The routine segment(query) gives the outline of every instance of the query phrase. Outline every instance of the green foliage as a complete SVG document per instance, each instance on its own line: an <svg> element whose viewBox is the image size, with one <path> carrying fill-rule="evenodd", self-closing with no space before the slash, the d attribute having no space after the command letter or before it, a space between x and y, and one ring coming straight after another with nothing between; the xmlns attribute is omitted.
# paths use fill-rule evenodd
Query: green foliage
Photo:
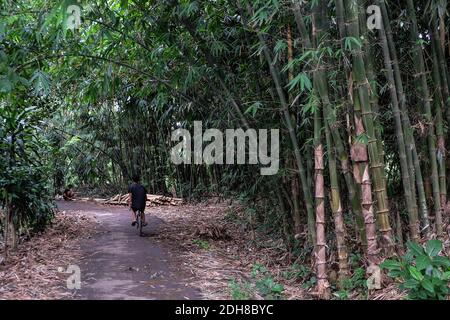
<svg viewBox="0 0 450 320"><path fill-rule="evenodd" d="M290 91L297 87L299 87L300 91L301 92L305 91L305 89L309 91L312 89L312 83L307 74L302 72L303 73L300 73L295 77L288 83L288 90Z"/></svg>
<svg viewBox="0 0 450 320"><path fill-rule="evenodd" d="M300 285L303 289L307 289L311 288L315 286L317 282L317 280L314 274L313 270L312 270L306 266L301 264L293 263L295 264L291 265L289 269L283 273L283 277L288 280L295 280L300 283Z"/></svg>
<svg viewBox="0 0 450 320"><path fill-rule="evenodd" d="M246 281L242 282L237 282L234 278L230 281L229 285L233 299L238 300L244 300L253 299L257 293L258 294L266 299L279 299L283 298L284 289L283 285L275 281L270 273L265 266L257 263L252 267L251 277L252 281L250 282Z"/></svg>
<svg viewBox="0 0 450 320"><path fill-rule="evenodd" d="M344 45L345 49L349 51L359 49L362 47L362 43L361 40L354 37L350 37L350 36L344 38Z"/></svg>
<svg viewBox="0 0 450 320"><path fill-rule="evenodd" d="M361 134L356 137L356 141L359 143L363 144L368 145L369 138L367 134L363 133L364 134Z"/></svg>
<svg viewBox="0 0 450 320"><path fill-rule="evenodd" d="M348 260L349 266L353 269L351 277L344 280L341 287L332 294L338 298L338 299L343 300L349 299L351 294L357 293L361 298L365 299L367 292L367 284L366 273L365 268L361 267L363 258L360 253L351 253Z"/></svg>
<svg viewBox="0 0 450 320"><path fill-rule="evenodd" d="M250 284L251 283L244 282L246 283L241 283L237 282L234 278L229 283L229 287L231 291L231 295L233 300L249 300L253 298L254 294L254 292Z"/></svg>
<svg viewBox="0 0 450 320"><path fill-rule="evenodd" d="M15 226L18 231L29 229L36 231L41 230L50 220L53 216L52 190L49 181L51 169L46 161L46 156L49 152L40 128L34 124L39 117L37 107L30 107L22 110L18 108L11 108L7 105L3 105L0 109L0 204L11 216Z"/></svg>
<svg viewBox="0 0 450 320"><path fill-rule="evenodd" d="M304 265L295 263L290 266L288 270L283 273L283 277L288 280L292 280L294 279L303 282L310 278L313 273L310 269Z"/></svg>
<svg viewBox="0 0 450 320"><path fill-rule="evenodd" d="M255 264L252 269L252 277L255 281L255 285L258 292L264 297L268 299L277 299L281 298L284 290L284 286L280 284L275 281L270 273L265 266L259 264Z"/></svg>
<svg viewBox="0 0 450 320"><path fill-rule="evenodd" d="M48 95L50 92L50 80L48 75L44 72L40 70L36 70L33 74L30 80L30 81L33 85L33 89L35 94L38 95Z"/></svg>
<svg viewBox="0 0 450 320"><path fill-rule="evenodd" d="M363 74L371 84L373 111L363 112L365 130L370 133L372 116L380 134L387 174L386 185L396 197L401 183L397 147L388 95L390 86L386 85L381 50L365 44L367 36L341 37L339 27L352 31L353 27L341 19L333 1L314 1L281 2L277 0L260 0L241 2L219 1L83 1L82 26L75 32L67 32L67 5L80 3L75 0L5 0L0 3L2 15L0 23L0 167L1 207L12 203L18 225L39 227L51 218L51 188L59 189L67 182L92 188L102 188L111 193L123 192L133 172L141 172L150 193L175 193L190 200L211 196L236 200L247 208L238 218L244 227L275 237L284 232L285 245L299 261L309 259L315 245L302 240L293 240L292 219L295 209L294 199L302 199L300 211L313 206L314 174L312 139L314 130L312 116L320 113L329 124L337 157L344 168L354 137L354 91L365 87L354 75ZM280 128L280 172L274 177L262 177L255 173L256 165L175 165L170 161L171 131L177 128L191 130L195 120L202 120L205 128L238 128L247 123L254 129ZM283 289L261 265L252 272L253 284L242 288L235 282L231 285L236 297L247 298L249 288L267 297L281 297ZM400 79L405 79L405 100L414 120L421 121L422 107L416 93L409 55L402 54ZM391 16L402 17L391 23L400 53L409 51L412 43L396 32L410 27L410 23L403 23L404 15L397 6L387 5ZM440 290L436 280L429 285L426 272L419 267L430 262L422 257L404 271L425 290ZM314 286L317 280L308 268L295 265L284 276L300 280L304 289ZM359 262L351 267L355 274L337 294L343 299L349 296L349 291L365 287ZM373 60L374 78L350 56L360 52L366 61ZM297 194L293 193L293 184L304 171L308 185ZM323 18L324 28L313 28L311 8ZM419 166L427 168L426 146L418 149ZM425 66L431 65L429 40L419 40L427 52ZM355 139L367 145L375 136L364 133ZM303 15L306 30L298 29L296 12ZM209 242L197 239L193 243L206 251L209 247ZM325 81L314 81L317 70L325 70ZM306 48L303 31L310 35L313 48ZM447 270L430 271L432 276L445 278ZM346 221L349 232L355 229L353 214ZM341 207L349 209L351 200L344 194ZM288 48L287 35L288 25L291 30L292 48ZM429 11L421 1L416 6L423 14ZM325 158L335 150L331 145L324 148ZM404 134L422 138L406 126ZM432 29L426 28L423 39L430 39ZM57 110L42 111L42 106L57 106ZM420 23L428 27L428 12ZM351 175L346 180L347 188L354 184ZM440 91L430 80L431 92ZM439 14L445 14L445 6L440 5ZM293 57L287 57L288 49L292 49ZM285 108L287 117L279 114Z"/></svg>
<svg viewBox="0 0 450 320"><path fill-rule="evenodd" d="M200 239L194 239L192 242L198 246L200 248L204 250L208 250L210 247L209 241L208 243L207 241Z"/></svg>
<svg viewBox="0 0 450 320"><path fill-rule="evenodd" d="M317 284L317 278L315 276L311 276L308 280L301 284L301 287L304 289L309 289L313 287Z"/></svg>
<svg viewBox="0 0 450 320"><path fill-rule="evenodd" d="M444 300L448 297L450 290L448 287L450 278L450 258L438 255L442 250L442 242L438 240L429 240L424 247L414 242L408 242L407 245L408 250L406 254L398 259L390 259L383 262L380 266L389 271L388 275L393 278L401 282L400 287L408 292L408 299L439 300Z"/></svg>
<svg viewBox="0 0 450 320"><path fill-rule="evenodd" d="M366 290L367 288L367 281L365 275L366 273L364 268L358 267L353 272L352 276L349 278L344 280L342 288L334 293L335 296L342 300L348 299L350 293L356 290L357 291Z"/></svg>
<svg viewBox="0 0 450 320"><path fill-rule="evenodd" d="M269 299L275 299L280 298L284 290L284 286L278 283L271 277L268 276L258 280L256 283L256 288L258 289L259 293L268 298Z"/></svg>
<svg viewBox="0 0 450 320"><path fill-rule="evenodd" d="M199 6L197 2L198 1L181 1L180 6L180 15L182 16L189 17L199 10Z"/></svg>
<svg viewBox="0 0 450 320"><path fill-rule="evenodd" d="M262 103L258 101L256 102L255 102L249 107L245 110L244 114L248 114L248 113L252 115L252 117L255 117L258 111L258 109L262 107Z"/></svg>

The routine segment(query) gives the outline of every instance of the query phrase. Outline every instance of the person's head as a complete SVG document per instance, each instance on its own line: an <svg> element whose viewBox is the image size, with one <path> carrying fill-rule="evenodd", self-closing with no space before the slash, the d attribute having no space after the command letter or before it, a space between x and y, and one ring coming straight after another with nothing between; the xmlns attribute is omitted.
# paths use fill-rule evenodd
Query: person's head
<svg viewBox="0 0 450 320"><path fill-rule="evenodd" d="M140 178L139 174L134 174L132 178L133 182L138 183L140 182Z"/></svg>

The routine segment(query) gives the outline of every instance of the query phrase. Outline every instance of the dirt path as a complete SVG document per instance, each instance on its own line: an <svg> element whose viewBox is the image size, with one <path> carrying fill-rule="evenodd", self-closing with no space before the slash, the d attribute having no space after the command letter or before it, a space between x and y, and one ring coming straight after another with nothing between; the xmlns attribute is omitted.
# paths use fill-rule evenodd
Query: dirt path
<svg viewBox="0 0 450 320"><path fill-rule="evenodd" d="M58 202L58 208L67 212L77 211L94 218L98 221L95 234L89 239L82 242L81 247L84 256L79 263L81 274L82 286L77 295L77 299L202 299L200 290L187 286L190 275L180 269L171 257L169 248L151 238L158 233L158 227L165 223L163 220L151 215L147 215L147 220L149 224L145 229L145 237L139 237L137 230L130 225L130 212L125 207L108 207L86 202Z"/></svg>

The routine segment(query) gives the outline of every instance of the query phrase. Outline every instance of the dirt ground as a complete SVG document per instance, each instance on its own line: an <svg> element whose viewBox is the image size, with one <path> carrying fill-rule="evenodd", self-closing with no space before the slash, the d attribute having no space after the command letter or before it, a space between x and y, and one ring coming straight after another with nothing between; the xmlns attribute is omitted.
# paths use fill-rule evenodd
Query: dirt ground
<svg viewBox="0 0 450 320"><path fill-rule="evenodd" d="M97 221L95 233L91 238L81 241L80 247L82 254L81 260L73 262L81 268L81 289L77 291L74 298L79 299L202 299L200 290L187 285L192 275L182 271L171 258L168 253L168 249L153 239L163 221L154 215L147 215L148 226L144 230L144 236L140 237L136 228L130 226L131 214L126 207L101 206L90 202L58 202L58 208L66 213L81 212Z"/></svg>
<svg viewBox="0 0 450 320"><path fill-rule="evenodd" d="M131 226L131 213L126 206L103 205L93 201L75 201L71 202L57 201L58 213L50 226L43 232L22 240L17 249L11 250L8 261L0 265L0 299L206 299L232 299L230 283L234 281L248 283L254 263L261 263L267 266L275 277L283 272L278 263L280 257L286 257L285 252L269 239L255 242L254 234L245 229L245 222L230 222L226 218L230 208L225 204L196 204L175 206L166 205L147 208L146 215L149 225L144 228L144 236L140 237L136 228ZM297 284L284 283L286 298L305 298ZM75 268L79 268L80 288L68 288L68 283L74 284ZM264 299L256 293L253 298Z"/></svg>

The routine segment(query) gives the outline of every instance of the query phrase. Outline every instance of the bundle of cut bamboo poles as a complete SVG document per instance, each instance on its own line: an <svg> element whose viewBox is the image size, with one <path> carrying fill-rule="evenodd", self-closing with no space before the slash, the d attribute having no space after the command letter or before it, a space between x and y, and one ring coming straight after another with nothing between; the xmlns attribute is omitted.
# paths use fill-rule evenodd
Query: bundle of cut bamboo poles
<svg viewBox="0 0 450 320"><path fill-rule="evenodd" d="M180 205L183 201L183 199L179 198L167 197L167 196L147 194L147 206L158 205L171 205L175 206ZM127 194L119 194L107 199L103 200L102 202L106 204L119 205L127 205L129 200L129 195Z"/></svg>

